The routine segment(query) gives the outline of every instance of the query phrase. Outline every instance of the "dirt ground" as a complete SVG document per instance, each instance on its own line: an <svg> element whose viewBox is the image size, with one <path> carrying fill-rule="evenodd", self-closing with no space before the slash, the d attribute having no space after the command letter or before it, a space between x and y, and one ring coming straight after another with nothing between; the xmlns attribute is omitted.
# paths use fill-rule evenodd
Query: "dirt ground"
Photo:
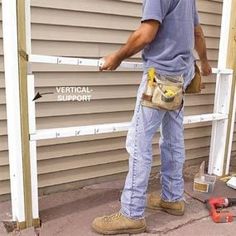
<svg viewBox="0 0 236 236"><path fill-rule="evenodd" d="M38 229L30 228L26 230L7 233L2 221L11 219L10 202L0 202L0 236L10 235L11 236L69 236L93 236L97 235L90 227L92 221L95 217L112 213L120 209L119 197L125 180L118 180L116 181L88 186L78 190L56 193L40 197L40 216L42 223L42 227ZM160 211L146 210L146 219L148 226L147 232L139 235L156 235L179 236L230 236L235 235L236 226L236 222L224 224L219 224L213 223L204 204L185 193L186 203L186 212L184 216L172 216ZM185 178L187 184L191 181L199 166L190 166L185 169ZM149 185L149 192L160 191L160 188L158 176L153 176ZM236 207L229 209L236 213Z"/></svg>

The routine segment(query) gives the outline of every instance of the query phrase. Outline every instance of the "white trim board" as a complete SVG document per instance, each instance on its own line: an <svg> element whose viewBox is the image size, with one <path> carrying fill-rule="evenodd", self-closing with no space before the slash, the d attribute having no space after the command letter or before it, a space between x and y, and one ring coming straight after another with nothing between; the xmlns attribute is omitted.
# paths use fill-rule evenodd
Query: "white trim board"
<svg viewBox="0 0 236 236"><path fill-rule="evenodd" d="M46 129L38 130L34 133L30 133L30 140L32 141L48 139L61 138L72 137L88 135L94 135L99 134L116 132L127 131L130 126L130 122L125 122L121 123L113 123L103 124L84 126L73 127L61 128ZM210 114L194 115L184 117L184 124L190 124L202 122L214 121L219 120L223 120L227 119L227 115L221 114L214 113Z"/></svg>

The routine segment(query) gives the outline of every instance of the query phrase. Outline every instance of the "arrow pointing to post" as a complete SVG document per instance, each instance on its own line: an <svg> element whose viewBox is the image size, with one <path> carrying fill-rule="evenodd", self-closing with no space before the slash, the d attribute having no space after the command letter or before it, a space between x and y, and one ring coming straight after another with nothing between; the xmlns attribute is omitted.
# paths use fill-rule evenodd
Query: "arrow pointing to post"
<svg viewBox="0 0 236 236"><path fill-rule="evenodd" d="M37 92L37 93L33 99L32 101L35 101L43 96L43 95L54 94L54 92L49 92L43 93Z"/></svg>

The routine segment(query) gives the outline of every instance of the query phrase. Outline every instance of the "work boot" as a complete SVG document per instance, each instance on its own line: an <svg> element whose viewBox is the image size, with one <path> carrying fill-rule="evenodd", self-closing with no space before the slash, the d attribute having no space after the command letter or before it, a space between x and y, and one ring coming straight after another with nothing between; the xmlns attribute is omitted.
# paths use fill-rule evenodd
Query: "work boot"
<svg viewBox="0 0 236 236"><path fill-rule="evenodd" d="M184 215L185 207L185 203L183 200L179 201L173 202L164 201L160 196L152 194L148 194L147 197L147 208L157 210L161 210L166 212L172 215L180 216Z"/></svg>
<svg viewBox="0 0 236 236"><path fill-rule="evenodd" d="M92 228L97 232L101 234L109 235L110 234L134 234L141 233L145 232L146 228L146 224L145 219L131 219L126 217L119 212L113 214L112 215L95 218L92 224Z"/></svg>

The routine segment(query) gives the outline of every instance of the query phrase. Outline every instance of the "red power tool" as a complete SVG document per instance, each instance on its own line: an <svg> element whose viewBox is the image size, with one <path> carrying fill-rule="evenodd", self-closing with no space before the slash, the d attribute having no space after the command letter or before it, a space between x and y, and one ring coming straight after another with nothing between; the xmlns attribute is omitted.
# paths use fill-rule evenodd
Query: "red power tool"
<svg viewBox="0 0 236 236"><path fill-rule="evenodd" d="M231 212L223 210L221 209L228 207L235 205L236 205L236 198L226 198L220 197L218 198L211 198L206 201L206 207L207 207L214 222L219 223L225 223L232 222L233 220L234 215Z"/></svg>

